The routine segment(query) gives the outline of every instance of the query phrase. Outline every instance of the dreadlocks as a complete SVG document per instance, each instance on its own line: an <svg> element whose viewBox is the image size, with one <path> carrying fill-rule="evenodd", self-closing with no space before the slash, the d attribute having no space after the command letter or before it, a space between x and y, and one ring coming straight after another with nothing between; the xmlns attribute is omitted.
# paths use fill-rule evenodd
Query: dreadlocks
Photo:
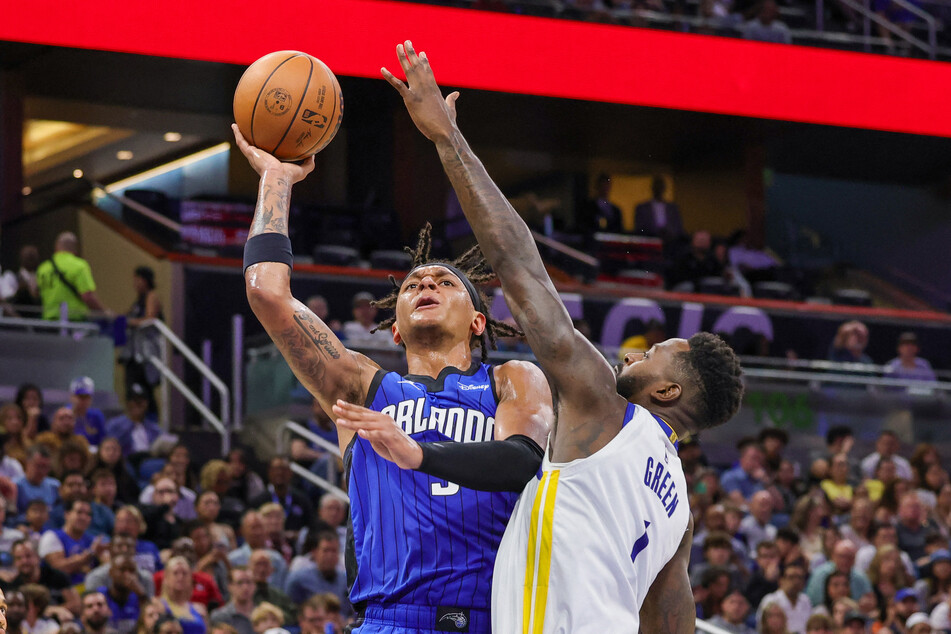
<svg viewBox="0 0 951 634"><path fill-rule="evenodd" d="M404 251L410 254L413 259L411 270L423 265L436 264L448 264L458 269L474 284L483 284L495 279L495 274L487 269L485 259L478 245L472 247L456 259L450 262L430 258L432 243L432 226L428 221L419 233L416 248L404 247ZM523 335L519 329L504 322L492 318L489 313L489 300L482 290L477 291L485 310L486 326L481 336L473 334L470 343L470 348L481 347L483 362L487 361L489 347L495 350L497 337L513 337ZM395 309L401 285L392 274L389 279L394 289L386 296L371 303L376 307L386 309ZM397 317L393 316L379 323L373 331L388 329L395 323Z"/></svg>

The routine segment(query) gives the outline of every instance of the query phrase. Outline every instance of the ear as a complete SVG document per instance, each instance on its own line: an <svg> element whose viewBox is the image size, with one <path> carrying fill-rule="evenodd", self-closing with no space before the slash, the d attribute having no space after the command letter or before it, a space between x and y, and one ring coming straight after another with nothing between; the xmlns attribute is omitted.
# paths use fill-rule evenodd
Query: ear
<svg viewBox="0 0 951 634"><path fill-rule="evenodd" d="M477 336L481 336L485 331L487 323L487 318L482 312L476 312L470 325L470 330Z"/></svg>
<svg viewBox="0 0 951 634"><path fill-rule="evenodd" d="M681 397L682 389L680 385L676 383L661 383L651 391L651 396L652 400L667 404L672 404Z"/></svg>
<svg viewBox="0 0 951 634"><path fill-rule="evenodd" d="M397 324L395 322L391 327L392 337L393 335L393 340L396 345L400 344L402 340L401 336L398 330Z"/></svg>

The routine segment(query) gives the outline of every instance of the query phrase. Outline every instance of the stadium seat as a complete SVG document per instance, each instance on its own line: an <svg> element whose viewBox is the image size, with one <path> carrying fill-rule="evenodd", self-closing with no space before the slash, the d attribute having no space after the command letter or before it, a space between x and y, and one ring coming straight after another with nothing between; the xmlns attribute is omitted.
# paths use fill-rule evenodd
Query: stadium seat
<svg viewBox="0 0 951 634"><path fill-rule="evenodd" d="M355 249L351 247L332 245L319 245L313 249L313 258L315 264L319 264L343 266L354 266L358 264L360 259L359 252Z"/></svg>
<svg viewBox="0 0 951 634"><path fill-rule="evenodd" d="M754 298L792 300L797 299L797 294L793 286L784 282L766 281L754 283L752 288Z"/></svg>
<svg viewBox="0 0 951 634"><path fill-rule="evenodd" d="M728 283L721 277L705 277L700 279L697 285L697 292L705 294L710 294L732 296L739 296L740 292L738 287Z"/></svg>
<svg viewBox="0 0 951 634"><path fill-rule="evenodd" d="M371 268L401 271L408 271L412 266L412 257L404 251L396 250L377 250L370 253L370 262Z"/></svg>
<svg viewBox="0 0 951 634"><path fill-rule="evenodd" d="M837 305L860 306L868 307L872 305L872 299L870 294L866 291L859 289L841 289L834 292L832 296L832 302Z"/></svg>

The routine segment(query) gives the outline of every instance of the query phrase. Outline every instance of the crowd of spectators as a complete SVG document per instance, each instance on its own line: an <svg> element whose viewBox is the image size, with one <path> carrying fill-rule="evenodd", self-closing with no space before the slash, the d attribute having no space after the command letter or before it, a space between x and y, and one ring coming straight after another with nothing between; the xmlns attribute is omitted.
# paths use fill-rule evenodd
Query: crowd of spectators
<svg viewBox="0 0 951 634"><path fill-rule="evenodd" d="M922 443L906 454L896 433L886 430L877 439L874 451L863 457L854 453L854 434L848 426L829 429L825 451L817 452L807 464L799 464L785 455L788 436L782 430L766 429L757 437L740 440L736 464L720 472L708 466L698 441L681 442L680 453L691 492L691 508L696 521L690 571L698 615L731 632L864 632L906 634L951 630L951 481L934 446Z"/></svg>
<svg viewBox="0 0 951 634"><path fill-rule="evenodd" d="M240 448L196 466L188 447L160 430L149 410L145 387L132 384L123 414L109 419L92 402L95 386L89 377L80 377L70 385L70 402L44 416L43 392L31 384L22 386L16 401L0 406L0 584L8 603L8 634L52 634L75 631L109 634L206 634L260 634L341 632L353 613L347 597L343 555L347 509L344 501L320 491L303 492L292 479L289 456L272 455L261 475L252 467L252 456ZM339 483L339 464L331 464Z"/></svg>

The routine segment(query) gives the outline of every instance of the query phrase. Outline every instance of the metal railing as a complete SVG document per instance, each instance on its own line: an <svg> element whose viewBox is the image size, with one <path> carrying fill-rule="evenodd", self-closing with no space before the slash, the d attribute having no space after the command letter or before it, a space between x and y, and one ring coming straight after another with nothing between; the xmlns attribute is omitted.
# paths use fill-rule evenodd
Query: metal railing
<svg viewBox="0 0 951 634"><path fill-rule="evenodd" d="M211 426L221 437L221 451L224 456L230 451L230 391L221 379L183 342L171 330L164 322L154 319L144 321L139 327L139 331L153 329L160 334L165 342L172 345L220 394L220 417L215 415L201 400L169 367L167 352L168 345L160 345L160 356L149 353L144 360L152 364L162 375L166 383L163 390L162 424L167 431L169 424L169 385L178 390L182 395Z"/></svg>
<svg viewBox="0 0 951 634"><path fill-rule="evenodd" d="M104 196L119 203L143 216L168 228L180 234L182 225L168 218L146 206L121 194L115 194L108 191L105 185L97 182L90 183Z"/></svg>
<svg viewBox="0 0 951 634"><path fill-rule="evenodd" d="M101 327L95 323L70 321L63 318L56 320L47 320L36 318L8 316L0 309L0 327L7 328L24 328L30 330L59 330L65 337L74 333L93 334L101 333Z"/></svg>
<svg viewBox="0 0 951 634"><path fill-rule="evenodd" d="M293 421L285 421L279 428L277 443L279 453L288 453L290 443L286 441L289 436L296 435L313 443L326 451L332 456L339 458L341 454L338 446L325 440L305 427ZM315 473L294 462L291 462L291 470L299 476L309 481L323 490L349 504L349 497L347 493L327 479L319 476Z"/></svg>

